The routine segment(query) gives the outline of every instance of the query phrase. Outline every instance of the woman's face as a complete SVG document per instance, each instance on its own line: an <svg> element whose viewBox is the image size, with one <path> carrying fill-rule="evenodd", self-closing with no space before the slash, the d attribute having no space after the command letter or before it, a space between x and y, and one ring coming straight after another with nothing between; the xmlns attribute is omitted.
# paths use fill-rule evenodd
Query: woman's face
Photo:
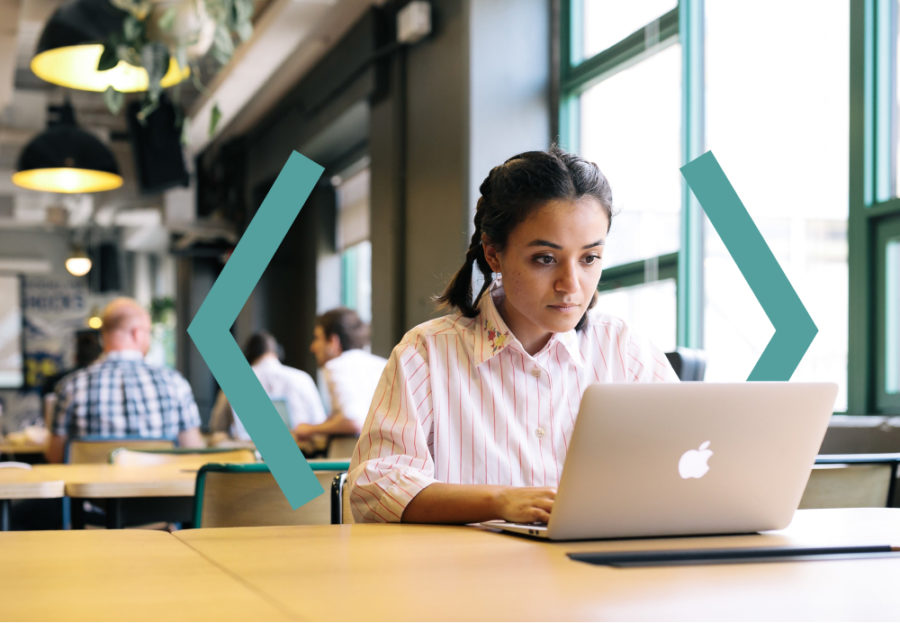
<svg viewBox="0 0 900 623"><path fill-rule="evenodd" d="M501 273L506 299L499 312L510 329L530 354L538 352L548 341L552 333L569 331L575 327L587 309L595 293L601 274L601 259L609 221L605 210L598 200L588 196L575 200L560 199L549 201L532 211L510 234L504 249L500 250L485 239L483 243L486 258L494 272Z"/></svg>

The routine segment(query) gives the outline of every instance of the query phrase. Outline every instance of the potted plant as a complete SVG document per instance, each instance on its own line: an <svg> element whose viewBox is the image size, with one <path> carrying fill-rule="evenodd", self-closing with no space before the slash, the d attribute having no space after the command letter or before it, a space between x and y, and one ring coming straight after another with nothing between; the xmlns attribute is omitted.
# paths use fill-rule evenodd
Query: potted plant
<svg viewBox="0 0 900 623"><path fill-rule="evenodd" d="M126 13L121 29L112 32L106 41L97 69L103 71L114 68L121 60L147 70L149 81L139 118L144 118L156 109L163 89L166 85L163 81L173 60L182 76L189 73L196 87L203 90L199 78L199 60L209 52L219 64L226 64L235 50L235 40L245 41L252 33L253 0L109 0L111 4ZM124 103L124 94L109 86L104 95L105 101L110 111L116 115ZM215 129L211 123L210 134Z"/></svg>

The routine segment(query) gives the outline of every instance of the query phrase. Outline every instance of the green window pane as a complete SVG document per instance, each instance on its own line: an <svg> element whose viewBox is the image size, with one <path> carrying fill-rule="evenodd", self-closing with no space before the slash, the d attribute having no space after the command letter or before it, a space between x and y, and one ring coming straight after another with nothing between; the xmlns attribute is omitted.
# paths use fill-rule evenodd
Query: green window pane
<svg viewBox="0 0 900 623"><path fill-rule="evenodd" d="M886 250L886 281L885 285L886 301L885 317L886 323L886 336L885 385L887 393L900 393L900 238L894 238L887 243Z"/></svg>
<svg viewBox="0 0 900 623"><path fill-rule="evenodd" d="M849 1L708 0L706 4L706 75L707 145L714 153L820 331L792 377L792 381L835 381L841 389L834 408L846 410L848 315L849 304L847 251L849 120ZM704 254L704 342L708 357L706 380L743 380L749 374L774 331L714 230L707 224Z"/></svg>
<svg viewBox="0 0 900 623"><path fill-rule="evenodd" d="M646 26L677 6L677 2L672 0L582 0L582 27L583 58L588 58L609 47L641 28ZM651 25L647 36L652 38L653 30ZM574 28L578 28L580 24L573 24Z"/></svg>
<svg viewBox="0 0 900 623"><path fill-rule="evenodd" d="M627 319L629 327L664 351L671 351L675 349L676 343L675 311L676 307L676 283L674 279L665 279L644 284L616 289L598 294L597 310L620 318Z"/></svg>
<svg viewBox="0 0 900 623"><path fill-rule="evenodd" d="M681 55L680 45L675 44L595 85L580 96L580 143L582 156L597 163L609 180L612 190L615 215L604 253L604 265L610 267L679 250L680 181L680 139Z"/></svg>

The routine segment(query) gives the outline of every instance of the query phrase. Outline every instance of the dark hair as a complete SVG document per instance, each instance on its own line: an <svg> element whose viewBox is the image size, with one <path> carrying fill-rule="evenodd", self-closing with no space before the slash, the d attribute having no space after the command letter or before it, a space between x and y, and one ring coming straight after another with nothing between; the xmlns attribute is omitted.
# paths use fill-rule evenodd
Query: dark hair
<svg viewBox="0 0 900 623"><path fill-rule="evenodd" d="M612 196L609 183L596 164L554 146L547 151L529 151L514 156L492 170L479 188L481 195L477 202L474 220L475 229L463 264L440 297L436 299L442 306L454 307L467 317L478 316L477 302L493 281L493 274L484 254L482 243L482 235L499 249L504 249L511 231L534 210L552 199L576 200L588 196L597 199L605 210L611 226L612 216ZM472 296L473 263L477 264L484 278L484 283L476 298ZM575 328L580 329L584 322L583 317Z"/></svg>
<svg viewBox="0 0 900 623"><path fill-rule="evenodd" d="M356 311L342 306L328 311L318 316L316 320L316 325L321 327L327 339L337 334L343 351L365 347L369 341L369 327L359 316Z"/></svg>
<svg viewBox="0 0 900 623"><path fill-rule="evenodd" d="M280 360L282 357L282 350L280 345L272 335L264 331L260 331L252 335L246 342L243 351L245 356L250 364L252 365L262 356L269 353L274 353Z"/></svg>

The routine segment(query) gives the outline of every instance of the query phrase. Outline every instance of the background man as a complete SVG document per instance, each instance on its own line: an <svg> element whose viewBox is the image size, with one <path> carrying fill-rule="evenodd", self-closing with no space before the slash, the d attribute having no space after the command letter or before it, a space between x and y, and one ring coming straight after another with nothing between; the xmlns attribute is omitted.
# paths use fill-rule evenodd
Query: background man
<svg viewBox="0 0 900 623"><path fill-rule="evenodd" d="M46 454L50 462L62 462L66 439L89 435L113 438L122 437L176 438L181 447L201 447L205 445L199 430L200 420L198 410L189 383L176 371L143 361L150 345L151 322L148 312L132 299L120 298L111 302L103 312L101 334L104 353L97 362L65 377L57 384L58 402L51 430L52 438Z"/></svg>
<svg viewBox="0 0 900 623"><path fill-rule="evenodd" d="M267 332L261 331L252 335L245 344L243 352L266 393L273 402L282 400L287 410L290 430L302 423L315 424L321 423L325 418L324 408L315 382L310 375L303 371L283 364L280 360L282 352L280 346L274 337ZM216 431L230 428L232 437L242 440L250 440L249 435L237 415L229 406L223 392L220 391L210 422L210 429Z"/></svg>
<svg viewBox="0 0 900 623"><path fill-rule="evenodd" d="M331 415L319 425L301 424L294 428L294 434L301 446L316 434L337 435L359 435L363 423L367 415L372 398L387 360L363 350L369 344L369 326L363 322L355 311L347 308L336 308L317 317L313 339L310 348L323 372L331 403Z"/></svg>

